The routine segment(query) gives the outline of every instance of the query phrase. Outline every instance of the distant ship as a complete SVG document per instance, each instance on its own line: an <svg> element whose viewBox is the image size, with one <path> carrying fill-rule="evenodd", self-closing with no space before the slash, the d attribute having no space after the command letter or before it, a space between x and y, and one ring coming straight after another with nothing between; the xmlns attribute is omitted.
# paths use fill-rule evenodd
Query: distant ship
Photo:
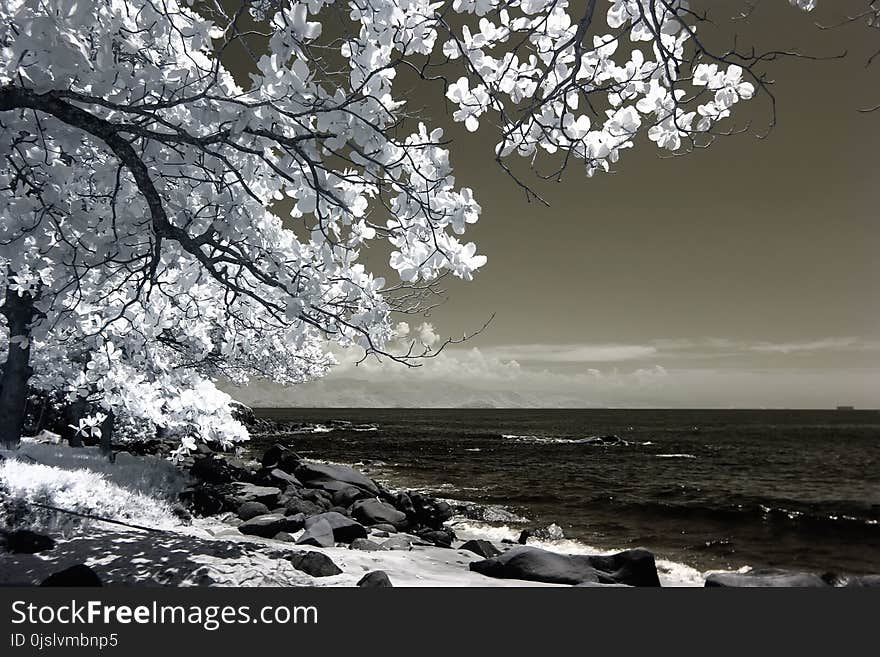
<svg viewBox="0 0 880 657"><path fill-rule="evenodd" d="M836 407L836 410L841 411L851 411L855 410L855 407L850 405L840 405Z"/></svg>

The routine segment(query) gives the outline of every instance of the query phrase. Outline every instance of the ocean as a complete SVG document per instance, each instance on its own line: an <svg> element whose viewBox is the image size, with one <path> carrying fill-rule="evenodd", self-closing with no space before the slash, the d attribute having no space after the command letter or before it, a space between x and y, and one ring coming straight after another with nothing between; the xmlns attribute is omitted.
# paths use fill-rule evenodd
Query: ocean
<svg viewBox="0 0 880 657"><path fill-rule="evenodd" d="M367 473L393 487L418 489L452 500L476 503L500 512L494 525L514 536L522 529L558 524L568 539L603 550L641 546L652 549L659 557L703 571L766 567L857 573L880 573L880 411L740 410L297 409L259 409L258 416L304 424L302 428L281 438L305 457L366 466ZM262 437L253 442L255 453L279 439Z"/></svg>

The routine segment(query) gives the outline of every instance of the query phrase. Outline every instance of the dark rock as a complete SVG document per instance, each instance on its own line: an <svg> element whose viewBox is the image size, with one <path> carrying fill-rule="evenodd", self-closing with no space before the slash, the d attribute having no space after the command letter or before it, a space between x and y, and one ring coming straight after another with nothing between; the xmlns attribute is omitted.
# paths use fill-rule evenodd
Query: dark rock
<svg viewBox="0 0 880 657"><path fill-rule="evenodd" d="M338 575L343 572L328 556L322 553L314 551L310 551L290 556L289 560L296 569L306 573L314 577L322 577Z"/></svg>
<svg viewBox="0 0 880 657"><path fill-rule="evenodd" d="M610 574L615 582L631 586L644 587L659 587L660 583L656 567L654 555L648 550L641 548L636 548L609 555L592 555L587 557L594 568Z"/></svg>
<svg viewBox="0 0 880 657"><path fill-rule="evenodd" d="M333 506L331 494L323 490L308 489L306 490L300 491L300 497L305 500L313 502L326 511Z"/></svg>
<svg viewBox="0 0 880 657"><path fill-rule="evenodd" d="M181 499L188 502L195 513L201 516L209 516L218 514L227 509L228 505L225 497L218 489L213 486L205 485L200 485L185 491L180 495Z"/></svg>
<svg viewBox="0 0 880 657"><path fill-rule="evenodd" d="M333 529L328 521L323 518L309 526L296 543L302 545L309 545L317 547L333 547L334 543L334 536Z"/></svg>
<svg viewBox="0 0 880 657"><path fill-rule="evenodd" d="M330 526L332 530L335 542L349 543L358 538L366 538L368 534L366 529L359 523L341 514L334 512L327 512L308 518L305 522L305 527L307 531L314 525L323 521L327 522Z"/></svg>
<svg viewBox="0 0 880 657"><path fill-rule="evenodd" d="M390 505L382 502L374 498L357 501L352 505L352 516L359 521L366 525L384 524L388 524L398 529L403 529L407 524L407 518L406 514Z"/></svg>
<svg viewBox="0 0 880 657"><path fill-rule="evenodd" d="M348 509L344 507L337 506L333 506L328 509L328 512L338 513L339 514L347 517L351 517L350 516Z"/></svg>
<svg viewBox="0 0 880 657"><path fill-rule="evenodd" d="M530 538L542 541L558 541L564 539L564 533L562 527L552 522L551 524L545 527L533 528L522 530L518 539L519 544L525 545Z"/></svg>
<svg viewBox="0 0 880 657"><path fill-rule="evenodd" d="M263 480L271 486L275 486L281 489L285 489L290 486L301 488L302 484L294 475L290 474L279 468L271 468L262 473Z"/></svg>
<svg viewBox="0 0 880 657"><path fill-rule="evenodd" d="M458 549L469 551L484 558L491 558L497 556L502 553L493 544L488 541L480 539L470 540L461 545Z"/></svg>
<svg viewBox="0 0 880 657"><path fill-rule="evenodd" d="M796 572L774 569L759 569L744 573L712 573L705 580L705 587L824 587L830 585L815 573Z"/></svg>
<svg viewBox="0 0 880 657"><path fill-rule="evenodd" d="M382 571L373 571L368 573L357 582L358 587L370 588L393 587L393 586L386 572Z"/></svg>
<svg viewBox="0 0 880 657"><path fill-rule="evenodd" d="M281 531L271 538L273 540L285 542L295 542L295 539L290 533Z"/></svg>
<svg viewBox="0 0 880 657"><path fill-rule="evenodd" d="M91 568L84 564L78 564L52 574L40 583L40 587L99 587L103 586L101 579Z"/></svg>
<svg viewBox="0 0 880 657"><path fill-rule="evenodd" d="M409 496L415 511L415 521L419 524L434 529L440 529L445 522L452 518L453 514L453 508L447 503L419 493L414 493Z"/></svg>
<svg viewBox="0 0 880 657"><path fill-rule="evenodd" d="M374 496L379 496L379 490L375 483L361 473L347 466L314 463L308 462L300 462L299 466L294 473L298 478L312 488L319 488L334 493L350 486L361 489Z"/></svg>
<svg viewBox="0 0 880 657"><path fill-rule="evenodd" d="M55 541L49 536L29 530L16 530L12 531L0 530L0 543L8 553L19 553L32 554L53 549L55 546Z"/></svg>
<svg viewBox="0 0 880 657"><path fill-rule="evenodd" d="M256 417L253 410L244 404L237 401L231 401L229 405L232 417L236 420L248 426L253 426L256 422Z"/></svg>
<svg viewBox="0 0 880 657"><path fill-rule="evenodd" d="M452 530L444 529L439 530L427 530L419 531L416 535L423 540L438 547L446 548L450 548L456 536Z"/></svg>
<svg viewBox="0 0 880 657"><path fill-rule="evenodd" d="M281 444L275 444L264 453L261 459L261 464L267 468L272 468L276 467L288 473L293 473L299 465L300 458L298 454Z"/></svg>
<svg viewBox="0 0 880 657"><path fill-rule="evenodd" d="M302 528L303 519L297 516L286 516L279 514L266 514L254 517L240 524L238 528L241 533L249 535L254 535L266 538L270 538L282 531L297 531Z"/></svg>
<svg viewBox="0 0 880 657"><path fill-rule="evenodd" d="M350 545L348 549L364 551L382 551L387 549L379 544L371 540L364 538L356 538Z"/></svg>
<svg viewBox="0 0 880 657"><path fill-rule="evenodd" d="M197 444L195 451L195 455L206 456L210 456L214 453L212 449L206 444L201 442Z"/></svg>
<svg viewBox="0 0 880 657"><path fill-rule="evenodd" d="M235 474L233 470L224 459L216 458L213 456L202 457L195 460L190 470L191 475L195 478L203 482L211 484L222 484L232 482Z"/></svg>
<svg viewBox="0 0 880 657"><path fill-rule="evenodd" d="M352 486L348 486L335 492L332 497L332 501L334 505L346 508L350 506L356 501L367 495L363 489Z"/></svg>
<svg viewBox="0 0 880 657"><path fill-rule="evenodd" d="M280 489L276 487L260 486L249 483L241 482L234 482L230 497L239 504L252 501L260 502L264 504L268 507L272 507L276 506L281 493Z"/></svg>
<svg viewBox="0 0 880 657"><path fill-rule="evenodd" d="M241 504L238 508L237 515L241 520L246 521L258 516L269 514L270 512L269 508L261 502L253 501L249 501Z"/></svg>
<svg viewBox="0 0 880 657"><path fill-rule="evenodd" d="M287 503L285 509L285 515L293 515L301 513L307 516L312 516L324 512L324 508L321 506L313 502L299 498L292 498Z"/></svg>
<svg viewBox="0 0 880 657"><path fill-rule="evenodd" d="M387 524L383 523L373 525L369 528L372 533L378 533L382 532L391 533L396 533L397 529L392 525Z"/></svg>
<svg viewBox="0 0 880 657"><path fill-rule="evenodd" d="M625 584L633 586L660 586L653 555L646 550L638 548L607 556L587 555L563 555L533 547L521 546L512 549L496 557L471 563L469 569L487 576L562 584L596 583L601 584Z"/></svg>
<svg viewBox="0 0 880 657"><path fill-rule="evenodd" d="M400 492L393 496L393 503L396 508L407 515L408 517L415 518L416 516L416 511L411 499L405 492Z"/></svg>

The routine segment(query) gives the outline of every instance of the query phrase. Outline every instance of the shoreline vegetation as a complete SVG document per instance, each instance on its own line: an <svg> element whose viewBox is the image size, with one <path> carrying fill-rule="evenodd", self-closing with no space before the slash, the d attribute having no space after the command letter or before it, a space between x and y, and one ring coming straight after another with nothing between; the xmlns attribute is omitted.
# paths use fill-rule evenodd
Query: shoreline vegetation
<svg viewBox="0 0 880 657"><path fill-rule="evenodd" d="M278 442L253 459L216 451L204 445L175 465L162 458L175 447L159 439L118 444L112 464L94 447L72 448L56 444L59 437L47 433L24 442L18 450L0 454L0 494L4 515L0 538L0 585L331 586L825 586L880 586L880 576L771 570L702 573L681 564L664 561L645 548L586 554L571 552L558 527L530 528L515 541L485 527L459 523L462 507L420 492L393 489L348 465L303 458L294 451L292 424L255 417L248 408L239 410L255 439L277 438Z"/></svg>

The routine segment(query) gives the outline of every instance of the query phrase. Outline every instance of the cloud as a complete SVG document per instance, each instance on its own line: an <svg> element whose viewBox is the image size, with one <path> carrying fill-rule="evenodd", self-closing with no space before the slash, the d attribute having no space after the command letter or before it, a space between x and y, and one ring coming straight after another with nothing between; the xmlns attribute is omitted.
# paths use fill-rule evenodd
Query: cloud
<svg viewBox="0 0 880 657"><path fill-rule="evenodd" d="M366 407L376 406L439 407L480 406L513 407L829 407L844 403L873 408L880 405L880 363L865 358L863 352L876 349L878 343L854 338L830 338L799 342L750 342L709 338L701 339L657 340L645 345L604 344L558 345L531 344L479 347L452 346L412 367L372 357L364 360L358 350L333 350L340 364L325 379L289 388L256 382L247 388L229 391L246 403L269 406ZM403 346L411 340L436 343L439 339L432 325L426 323L414 328L406 326ZM821 362L794 356L810 353L823 354Z"/></svg>
<svg viewBox="0 0 880 657"><path fill-rule="evenodd" d="M763 353L775 353L786 354L810 352L845 351L873 351L880 350L880 343L873 341L868 341L853 337L827 338L817 340L802 342L774 343L764 342L749 347L751 351Z"/></svg>
<svg viewBox="0 0 880 657"><path fill-rule="evenodd" d="M588 363L617 362L649 358L657 354L657 347L650 345L591 344L557 345L537 344L526 344L491 347L486 350L497 358L515 360L523 362L529 361L555 363Z"/></svg>

